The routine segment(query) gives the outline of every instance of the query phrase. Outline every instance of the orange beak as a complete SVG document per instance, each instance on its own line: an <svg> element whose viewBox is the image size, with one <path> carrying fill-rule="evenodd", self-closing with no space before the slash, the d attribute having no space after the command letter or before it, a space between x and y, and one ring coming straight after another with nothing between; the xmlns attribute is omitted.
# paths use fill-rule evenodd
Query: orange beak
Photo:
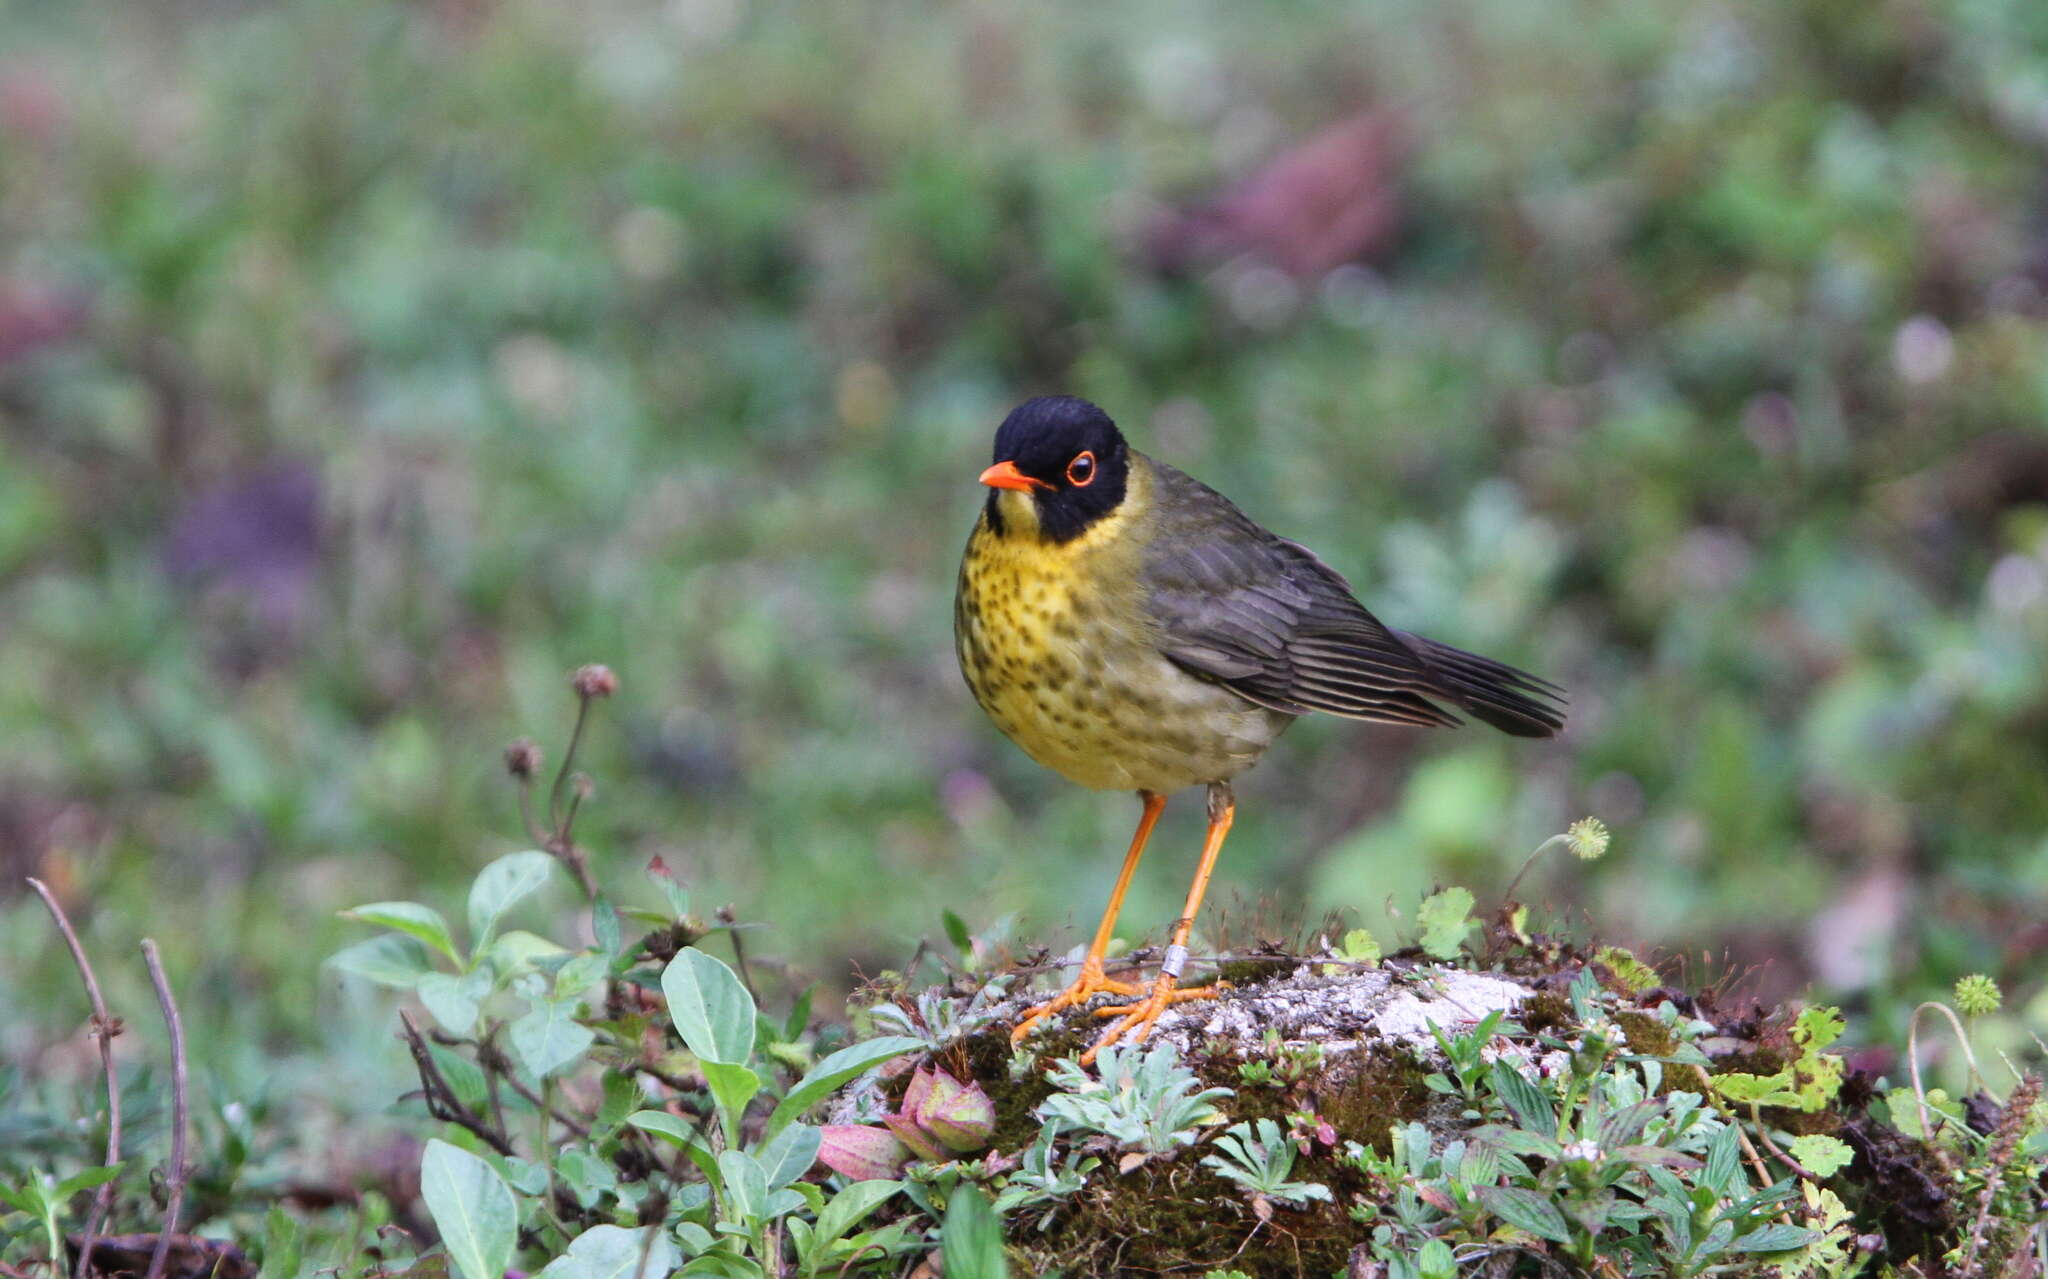
<svg viewBox="0 0 2048 1279"><path fill-rule="evenodd" d="M1027 492L1035 488L1049 489L1054 487L1045 481L1027 475L1020 471L1013 461L1003 461L989 467L980 474L979 482L992 488L1010 489Z"/></svg>

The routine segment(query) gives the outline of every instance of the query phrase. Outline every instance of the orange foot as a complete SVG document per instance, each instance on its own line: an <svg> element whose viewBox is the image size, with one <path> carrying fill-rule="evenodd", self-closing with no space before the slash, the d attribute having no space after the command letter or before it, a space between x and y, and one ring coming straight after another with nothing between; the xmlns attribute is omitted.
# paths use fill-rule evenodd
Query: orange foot
<svg viewBox="0 0 2048 1279"><path fill-rule="evenodd" d="M1143 999L1134 1004L1096 1009L1095 1016L1118 1018L1080 1059L1082 1066L1092 1065L1099 1051L1120 1041L1128 1034L1131 1045L1142 1043L1148 1036L1157 1020L1168 1007L1180 1002L1214 997L1229 985L1221 980L1206 986L1177 990L1177 977L1163 974L1156 979Z"/></svg>
<svg viewBox="0 0 2048 1279"><path fill-rule="evenodd" d="M1140 993L1139 987L1107 978L1099 958L1091 956L1083 961L1081 973L1071 985L1050 1000L1029 1008L1012 1032L1012 1044L1019 1043L1042 1021L1063 1010L1083 1004L1099 994L1108 993L1124 997L1133 997Z"/></svg>

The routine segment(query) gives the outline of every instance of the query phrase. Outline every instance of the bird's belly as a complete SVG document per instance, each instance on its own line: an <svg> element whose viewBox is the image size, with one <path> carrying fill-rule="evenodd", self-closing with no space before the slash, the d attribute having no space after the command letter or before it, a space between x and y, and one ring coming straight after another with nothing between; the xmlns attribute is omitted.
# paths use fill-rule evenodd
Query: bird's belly
<svg viewBox="0 0 2048 1279"><path fill-rule="evenodd" d="M1196 784L1229 779L1256 762L1293 717L1257 706L1225 687L1194 677L1165 659L1132 622L1120 622L1094 602L1053 581L992 580L997 574L964 572L956 618L956 643L963 673L977 700L999 728L1038 762L1084 787L1168 792Z"/></svg>

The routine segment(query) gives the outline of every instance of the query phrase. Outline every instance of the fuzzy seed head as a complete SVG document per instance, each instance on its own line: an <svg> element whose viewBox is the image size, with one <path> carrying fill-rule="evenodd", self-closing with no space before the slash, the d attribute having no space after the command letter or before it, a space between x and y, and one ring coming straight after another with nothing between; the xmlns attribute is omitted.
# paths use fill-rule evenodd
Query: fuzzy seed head
<svg viewBox="0 0 2048 1279"><path fill-rule="evenodd" d="M601 664L590 664L578 668L572 675L572 687L583 698L600 698L612 696L617 690L617 678L609 667Z"/></svg>
<svg viewBox="0 0 2048 1279"><path fill-rule="evenodd" d="M2002 993L1995 980L1984 974L1970 974L1959 979L1954 986L1954 999L1957 1009L1967 1016L1981 1016L1996 1012L2002 1006Z"/></svg>
<svg viewBox="0 0 2048 1279"><path fill-rule="evenodd" d="M520 738L509 744L504 753L504 760L507 771L515 778L530 779L541 770L543 758L541 747L530 738Z"/></svg>
<svg viewBox="0 0 2048 1279"><path fill-rule="evenodd" d="M1605 854L1608 849L1611 837L1608 828L1598 818L1586 817L1572 823L1567 829L1566 836L1571 852L1581 860L1596 860Z"/></svg>

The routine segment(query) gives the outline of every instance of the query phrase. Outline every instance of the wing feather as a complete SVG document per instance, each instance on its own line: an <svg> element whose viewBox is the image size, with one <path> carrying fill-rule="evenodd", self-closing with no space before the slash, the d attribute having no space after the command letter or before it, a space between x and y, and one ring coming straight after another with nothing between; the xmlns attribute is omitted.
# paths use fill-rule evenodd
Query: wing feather
<svg viewBox="0 0 2048 1279"><path fill-rule="evenodd" d="M1437 703L1445 702L1512 734L1546 737L1562 726L1561 688L1503 663L1386 627L1355 599L1346 581L1305 548L1264 531L1223 497L1174 469L1152 461L1157 524L1145 561L1149 613L1163 654L1182 668L1224 684L1255 703L1294 715L1316 710L1359 719L1427 726L1455 726L1461 721Z"/></svg>

